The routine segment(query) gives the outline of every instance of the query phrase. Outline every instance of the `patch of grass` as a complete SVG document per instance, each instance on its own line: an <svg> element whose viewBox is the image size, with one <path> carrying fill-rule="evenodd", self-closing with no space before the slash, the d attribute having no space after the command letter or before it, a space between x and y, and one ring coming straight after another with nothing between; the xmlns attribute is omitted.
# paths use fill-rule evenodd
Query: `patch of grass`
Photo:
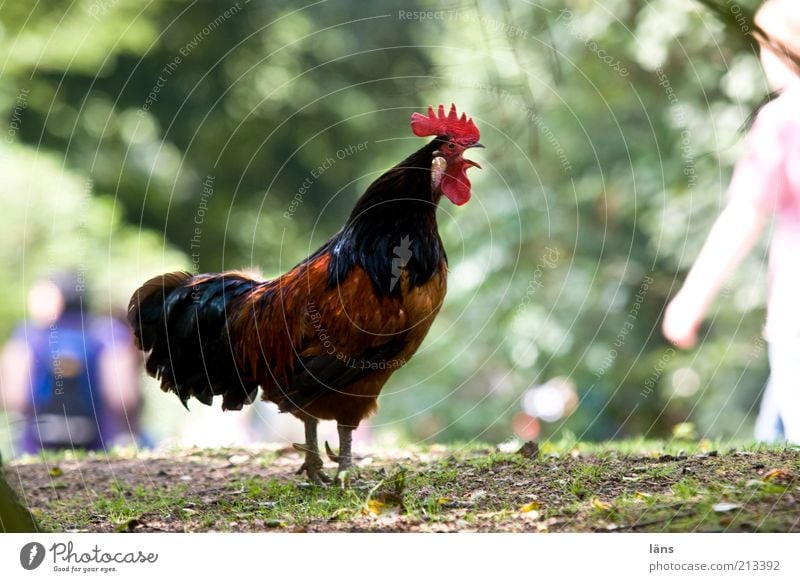
<svg viewBox="0 0 800 582"><path fill-rule="evenodd" d="M672 494L678 499L691 499L698 496L700 493L700 484L696 479L690 478L683 478L672 486Z"/></svg>
<svg viewBox="0 0 800 582"><path fill-rule="evenodd" d="M335 519L356 514L362 509L366 496L360 491L338 487L322 488L314 486L299 486L294 482L281 482L275 479L265 479L258 477L248 477L241 481L233 481L230 486L230 495L222 494L216 505L222 517L233 515L238 520L261 520L265 522L279 522L287 524L301 524L309 521Z"/></svg>
<svg viewBox="0 0 800 582"><path fill-rule="evenodd" d="M588 531L799 531L796 507L800 501L800 452L793 448L742 446L727 443L631 441L602 445L564 440L542 444L540 458L533 460L481 444L449 448L438 445L415 450L414 457L374 454L372 463L356 469L357 479L351 488L309 486L292 473L301 464L298 454L280 449L261 451L234 449L175 451L166 454L122 455L48 455L45 460L22 459L8 474L21 480L26 500L45 529L104 531ZM53 476L52 467L59 466L58 476Z"/></svg>
<svg viewBox="0 0 800 582"><path fill-rule="evenodd" d="M663 479L668 477L673 474L675 470L673 466L667 465L654 465L647 467L644 471L647 476L656 479Z"/></svg>
<svg viewBox="0 0 800 582"><path fill-rule="evenodd" d="M568 455L574 452L602 458L618 456L658 457L666 455L672 456L702 454L710 451L727 452L733 450L749 452L755 452L763 450L772 450L771 446L752 441L727 441L716 439L704 439L691 441L683 439L671 439L667 441L651 439L630 439L608 442L592 442L578 441L575 436L567 432L559 440L544 441L541 445L541 450L544 455L553 454Z"/></svg>

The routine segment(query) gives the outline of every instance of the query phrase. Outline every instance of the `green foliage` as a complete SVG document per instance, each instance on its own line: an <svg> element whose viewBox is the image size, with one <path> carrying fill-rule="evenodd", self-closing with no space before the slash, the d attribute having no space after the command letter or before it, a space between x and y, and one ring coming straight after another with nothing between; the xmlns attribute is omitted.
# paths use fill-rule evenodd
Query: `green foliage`
<svg viewBox="0 0 800 582"><path fill-rule="evenodd" d="M4 185L6 194L0 219L0 229L5 243L0 248L0 275L6 283L0 290L0 335L6 336L17 319L22 316L28 288L40 278L68 269L78 270L92 289L91 300L98 312L113 313L127 303L132 289L144 279L169 269L188 266L185 258L165 244L162 236L151 230L143 229L123 222L115 198L95 193L92 181L76 173L65 171L53 153L37 152L30 148L0 146L0 155L4 160Z"/></svg>
<svg viewBox="0 0 800 582"><path fill-rule="evenodd" d="M544 426L545 437L569 429L580 439L670 435L674 424L692 420L700 436L747 435L749 414L765 377L765 360L759 337L764 300L763 248L748 261L717 305L709 332L697 353L675 353L664 343L658 326L665 302L674 294L724 200L725 186L741 140L740 127L767 91L750 38L738 27L690 0L512 3L499 0L459 3L442 10L435 2L323 3L300 11L291 2L197 3L89 1L3 5L0 50L8 57L0 79L0 105L14 146L3 146L2 276L0 336L5 336L21 314L25 292L34 279L54 266L87 265L101 309L121 304L139 281L157 272L196 265L201 271L253 266L272 276L292 265L335 232L368 182L421 144L407 130L409 112L431 103L453 101L476 118L487 149L473 155L486 169L472 174L475 198L463 209L444 203L439 218L451 265L448 299L420 353L385 388L375 427L384 438L503 441L512 435L511 423L524 390L557 376L570 377L581 401L570 418ZM676 370L700 386L694 391L677 389ZM400 16L418 10L440 11L437 19ZM365 142L365 150L339 159L337 151ZM330 158L336 161L323 172L311 173Z"/></svg>

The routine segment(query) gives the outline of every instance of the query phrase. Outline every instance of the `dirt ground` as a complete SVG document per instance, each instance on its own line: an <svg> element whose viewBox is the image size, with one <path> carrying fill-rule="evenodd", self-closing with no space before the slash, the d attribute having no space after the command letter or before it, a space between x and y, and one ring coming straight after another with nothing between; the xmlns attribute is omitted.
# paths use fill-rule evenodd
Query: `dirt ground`
<svg viewBox="0 0 800 582"><path fill-rule="evenodd" d="M539 450L538 444L519 452L500 452L491 447L382 451L361 460L348 488L308 486L294 471L302 464L298 453L288 448L185 450L158 453L123 451L110 455L68 453L49 457L18 460L4 467L6 477L46 531L134 532L263 531L302 532L357 531L377 532L478 531L484 532L635 531L800 531L800 452L796 449L716 449L707 445L688 452L653 448L629 452L612 447Z"/></svg>

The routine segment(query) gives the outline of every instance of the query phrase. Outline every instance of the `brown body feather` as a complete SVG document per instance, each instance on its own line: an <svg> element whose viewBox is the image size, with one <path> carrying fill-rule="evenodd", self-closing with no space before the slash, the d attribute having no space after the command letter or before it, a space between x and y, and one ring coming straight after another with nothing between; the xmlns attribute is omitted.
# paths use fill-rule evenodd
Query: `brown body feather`
<svg viewBox="0 0 800 582"><path fill-rule="evenodd" d="M376 180L360 200L344 228L319 251L279 278L262 282L238 271L194 276L180 271L151 279L132 295L128 317L140 348L147 353L147 372L161 378L163 390L175 392L185 405L192 396L209 405L214 395L222 395L225 409L238 409L253 400L260 385L263 398L298 416L331 419L352 428L377 408L376 400L385 382L418 350L442 304L446 291L447 262L437 230L435 211L440 194L431 192L431 158L439 143L437 139ZM408 241L407 258L399 265L394 255L401 240Z"/></svg>
<svg viewBox="0 0 800 582"><path fill-rule="evenodd" d="M376 398L389 377L410 359L420 346L443 302L446 290L446 265L443 261L436 275L423 285L412 289L408 288L407 276L401 275L400 284L406 288L398 297L377 297L367 272L357 266L335 290L327 289L327 269L330 256L325 254L311 263L300 266L255 292L245 300L250 303L247 309L240 309L232 325L235 337L239 338L236 353L240 354L240 366L251 373L263 389L263 399L279 403L285 398L282 388L297 365L297 359L326 355L339 359L351 367L370 371L364 377L343 388L326 390L300 410L291 411L298 416L306 414L352 426L376 410ZM403 348L387 361L365 361L362 355L397 338L402 338ZM262 300L263 295L269 295L270 301Z"/></svg>

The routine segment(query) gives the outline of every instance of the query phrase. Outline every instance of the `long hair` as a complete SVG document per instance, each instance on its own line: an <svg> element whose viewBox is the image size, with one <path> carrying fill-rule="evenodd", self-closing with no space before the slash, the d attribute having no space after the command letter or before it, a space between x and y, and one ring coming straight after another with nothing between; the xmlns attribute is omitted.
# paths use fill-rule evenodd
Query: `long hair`
<svg viewBox="0 0 800 582"><path fill-rule="evenodd" d="M797 44L788 44L776 35L767 31L763 25L764 18L785 8L800 10L800 3L795 0L767 0L756 9L736 4L734 9L732 4L723 0L697 0L723 22L727 30L733 32L741 50L748 50L757 55L764 50L769 50L781 59L791 71L800 77L800 35ZM742 128L744 132L750 128L760 110L781 93L772 90L764 96L748 117Z"/></svg>

